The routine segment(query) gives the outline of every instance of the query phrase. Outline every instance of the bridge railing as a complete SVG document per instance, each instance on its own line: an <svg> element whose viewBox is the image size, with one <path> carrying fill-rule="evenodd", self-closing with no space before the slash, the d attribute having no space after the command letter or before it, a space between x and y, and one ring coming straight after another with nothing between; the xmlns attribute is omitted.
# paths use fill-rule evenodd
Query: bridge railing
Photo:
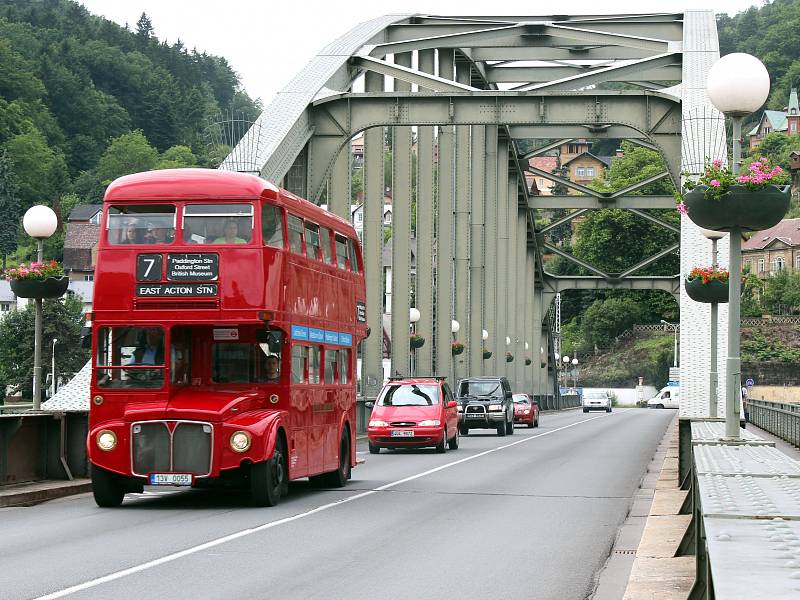
<svg viewBox="0 0 800 600"><path fill-rule="evenodd" d="M800 448L800 404L783 403L760 400L748 400L750 420L753 424Z"/></svg>

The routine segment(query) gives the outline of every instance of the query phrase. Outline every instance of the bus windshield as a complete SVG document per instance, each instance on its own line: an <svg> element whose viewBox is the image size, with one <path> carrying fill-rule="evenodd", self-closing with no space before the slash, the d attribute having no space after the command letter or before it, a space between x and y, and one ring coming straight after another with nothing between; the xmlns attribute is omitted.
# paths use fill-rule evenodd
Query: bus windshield
<svg viewBox="0 0 800 600"><path fill-rule="evenodd" d="M108 242L113 245L140 244L170 244L174 241L175 233L175 207L171 205L133 205L131 206L110 206L108 212Z"/></svg>
<svg viewBox="0 0 800 600"><path fill-rule="evenodd" d="M185 206L183 222L183 238L186 243L209 244L249 244L253 238L253 206L249 204L191 204Z"/></svg>

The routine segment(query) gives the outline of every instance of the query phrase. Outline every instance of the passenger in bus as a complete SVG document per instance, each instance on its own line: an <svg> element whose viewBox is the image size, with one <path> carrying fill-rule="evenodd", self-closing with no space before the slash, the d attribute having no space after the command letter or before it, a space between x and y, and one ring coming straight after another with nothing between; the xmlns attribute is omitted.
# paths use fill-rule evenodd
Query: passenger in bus
<svg viewBox="0 0 800 600"><path fill-rule="evenodd" d="M278 356L272 354L270 355L265 355L262 366L263 366L259 378L259 382L270 383L280 383L279 360Z"/></svg>
<svg viewBox="0 0 800 600"><path fill-rule="evenodd" d="M164 345L163 334L160 329L154 328L147 328L145 332L144 338L133 352L133 362L130 364L139 365L164 365Z"/></svg>
<svg viewBox="0 0 800 600"><path fill-rule="evenodd" d="M147 228L152 230L152 236L154 241L148 243L167 244L171 243L174 239L174 229L170 227L165 227L153 224L152 226Z"/></svg>
<svg viewBox="0 0 800 600"><path fill-rule="evenodd" d="M217 244L246 244L248 241L238 236L238 224L236 220L231 218L225 222L224 231L224 236L215 238L212 243Z"/></svg>
<svg viewBox="0 0 800 600"><path fill-rule="evenodd" d="M141 243L139 240L139 230L137 226L137 222L133 220L126 223L123 230L121 239L119 243L122 244L136 244Z"/></svg>

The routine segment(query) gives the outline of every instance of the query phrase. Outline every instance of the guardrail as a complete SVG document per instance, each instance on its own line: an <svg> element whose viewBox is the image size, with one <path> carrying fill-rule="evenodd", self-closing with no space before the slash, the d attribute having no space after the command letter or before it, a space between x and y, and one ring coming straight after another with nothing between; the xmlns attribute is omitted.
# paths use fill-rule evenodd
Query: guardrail
<svg viewBox="0 0 800 600"><path fill-rule="evenodd" d="M691 468L685 479L692 489L683 507L693 515L692 523L683 538L676 555L696 554L696 579L689 600L767 600L796 597L799 586L794 543L800 533L800 506L795 499L800 493L800 463L775 448L773 443L748 430L740 430L740 440L726 439L723 419L681 420L681 464Z"/></svg>
<svg viewBox="0 0 800 600"><path fill-rule="evenodd" d="M787 403L773 402L761 400L748 400L750 422L768 432L800 448L800 405Z"/></svg>

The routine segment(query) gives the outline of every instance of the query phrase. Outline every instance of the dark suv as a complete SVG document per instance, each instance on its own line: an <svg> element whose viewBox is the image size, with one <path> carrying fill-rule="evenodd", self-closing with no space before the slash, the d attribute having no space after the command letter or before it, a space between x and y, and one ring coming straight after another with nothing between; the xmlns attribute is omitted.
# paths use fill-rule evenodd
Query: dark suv
<svg viewBox="0 0 800 600"><path fill-rule="evenodd" d="M485 428L496 429L499 436L503 436L514 433L514 410L510 385L506 377L495 377L488 376L467 378L460 380L457 387L457 395L459 422L459 430L462 435L468 435L469 429Z"/></svg>

